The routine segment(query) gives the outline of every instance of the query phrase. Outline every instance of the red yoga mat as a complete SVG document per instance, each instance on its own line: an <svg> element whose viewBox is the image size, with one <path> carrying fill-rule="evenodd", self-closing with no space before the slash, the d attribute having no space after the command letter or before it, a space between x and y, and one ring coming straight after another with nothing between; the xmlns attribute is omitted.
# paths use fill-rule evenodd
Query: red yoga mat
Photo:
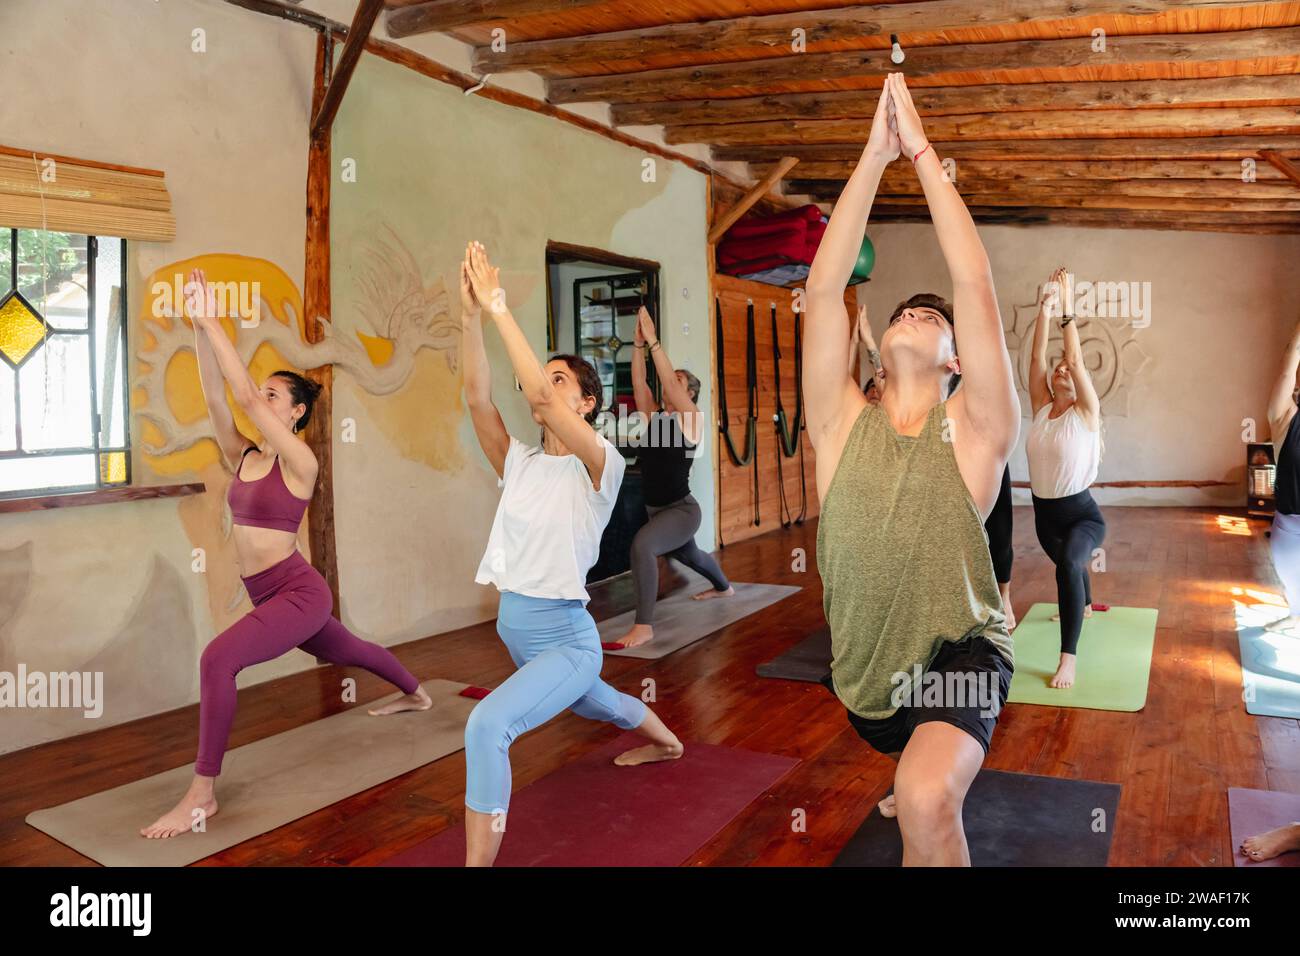
<svg viewBox="0 0 1300 956"><path fill-rule="evenodd" d="M680 865L799 762L793 758L688 742L680 760L620 768L611 762L616 755L645 741L630 732L513 794L498 866L652 867ZM383 861L380 866L463 866L465 857L464 825L453 827Z"/></svg>
<svg viewBox="0 0 1300 956"><path fill-rule="evenodd" d="M1300 794L1229 787L1228 796L1233 858L1236 867L1300 867L1300 852L1293 851L1268 860L1254 862L1240 851L1241 844L1245 839L1293 822L1300 822Z"/></svg>

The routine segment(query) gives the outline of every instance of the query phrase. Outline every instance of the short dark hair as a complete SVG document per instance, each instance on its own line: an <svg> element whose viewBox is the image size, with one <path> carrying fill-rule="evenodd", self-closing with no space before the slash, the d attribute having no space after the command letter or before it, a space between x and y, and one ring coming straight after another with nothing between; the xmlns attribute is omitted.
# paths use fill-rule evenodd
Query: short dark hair
<svg viewBox="0 0 1300 956"><path fill-rule="evenodd" d="M952 306L947 300L936 294L930 293L918 293L899 303L891 314L889 321L890 325L905 310L911 308L927 308L938 312L944 317L955 332L955 326ZM954 373L950 379L947 397L951 397L955 392L961 381L961 373ZM956 354L955 335L954 336L954 354Z"/></svg>
<svg viewBox="0 0 1300 956"><path fill-rule="evenodd" d="M930 293L918 293L899 303L891 314L888 325L892 323L905 309L914 308L927 308L939 312L948 322L950 326L954 326L953 312L951 304L940 296Z"/></svg>
<svg viewBox="0 0 1300 956"><path fill-rule="evenodd" d="M294 423L293 430L296 433L303 431L310 421L314 404L322 388L320 384L313 381L296 372L285 370L279 370L268 376L282 379L288 383L290 394L295 405L300 404L305 405L305 413Z"/></svg>
<svg viewBox="0 0 1300 956"><path fill-rule="evenodd" d="M601 410L603 399L603 385L595 368L590 362L574 354L562 353L551 356L550 361L563 360L577 380L584 397L591 397L596 400L592 409L584 418L593 426Z"/></svg>

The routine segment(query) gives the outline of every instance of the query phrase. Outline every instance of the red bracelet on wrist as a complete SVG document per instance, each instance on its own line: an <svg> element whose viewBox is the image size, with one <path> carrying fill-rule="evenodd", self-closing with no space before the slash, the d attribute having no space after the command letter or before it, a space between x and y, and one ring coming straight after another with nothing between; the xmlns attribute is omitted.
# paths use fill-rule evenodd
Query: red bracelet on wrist
<svg viewBox="0 0 1300 956"><path fill-rule="evenodd" d="M916 162L923 153L931 147L932 143L927 143L926 147L925 147L914 156L912 161L915 165Z"/></svg>

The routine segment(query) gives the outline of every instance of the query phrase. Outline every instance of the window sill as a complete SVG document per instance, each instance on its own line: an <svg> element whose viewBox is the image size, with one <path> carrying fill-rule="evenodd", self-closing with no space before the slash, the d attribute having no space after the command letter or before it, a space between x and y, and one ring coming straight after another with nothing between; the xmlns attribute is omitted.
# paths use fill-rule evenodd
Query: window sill
<svg viewBox="0 0 1300 956"><path fill-rule="evenodd" d="M0 499L0 514L46 510L58 508L160 498L173 498L205 493L206 487L203 482L181 484L149 486L132 486L26 497Z"/></svg>

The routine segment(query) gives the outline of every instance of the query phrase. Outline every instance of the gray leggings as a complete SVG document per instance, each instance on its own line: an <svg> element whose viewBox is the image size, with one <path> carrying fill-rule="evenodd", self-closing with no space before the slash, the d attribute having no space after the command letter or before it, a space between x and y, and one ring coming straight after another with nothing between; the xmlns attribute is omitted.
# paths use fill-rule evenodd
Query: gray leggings
<svg viewBox="0 0 1300 956"><path fill-rule="evenodd" d="M664 555L683 564L708 579L716 590L725 591L730 585L722 570L713 557L696 546L694 536L702 521L701 509L691 494L674 503L660 507L647 506L648 521L633 538L630 559L637 599L636 624L651 624L657 599L658 585L658 556Z"/></svg>

